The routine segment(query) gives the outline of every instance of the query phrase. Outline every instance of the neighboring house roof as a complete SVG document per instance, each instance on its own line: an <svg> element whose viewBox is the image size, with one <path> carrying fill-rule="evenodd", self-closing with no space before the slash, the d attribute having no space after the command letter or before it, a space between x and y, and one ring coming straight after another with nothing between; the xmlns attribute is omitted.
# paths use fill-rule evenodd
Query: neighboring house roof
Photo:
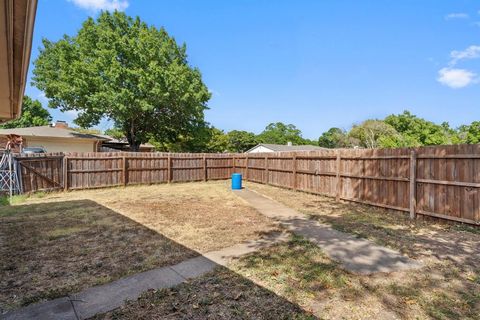
<svg viewBox="0 0 480 320"><path fill-rule="evenodd" d="M125 139L117 139L107 135L100 134L96 136L98 136L104 138L108 144L112 144L127 145L129 144L127 140ZM154 145L153 145L149 143L145 143L140 145L141 148L154 148Z"/></svg>
<svg viewBox="0 0 480 320"><path fill-rule="evenodd" d="M83 139L100 140L104 141L108 139L98 135L88 134L77 132L71 129L66 128L62 128L50 126L38 126L36 127L17 128L5 129L0 129L0 135L4 135L13 134L19 135L23 137L35 137L64 138Z"/></svg>
<svg viewBox="0 0 480 320"><path fill-rule="evenodd" d="M287 145L271 144L267 144L261 143L245 152L247 152L247 153L253 150L258 147L262 146L275 152L279 152L298 151L309 151L320 150L324 150L325 148L317 146L311 145Z"/></svg>

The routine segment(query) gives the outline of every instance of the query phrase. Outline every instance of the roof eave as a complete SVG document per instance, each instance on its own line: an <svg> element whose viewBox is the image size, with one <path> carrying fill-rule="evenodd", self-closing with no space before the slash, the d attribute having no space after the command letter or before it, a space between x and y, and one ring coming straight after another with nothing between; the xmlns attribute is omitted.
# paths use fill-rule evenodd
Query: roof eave
<svg viewBox="0 0 480 320"><path fill-rule="evenodd" d="M2 68L0 72L4 72L8 73L8 81L0 87L2 100L0 104L0 122L11 120L20 117L22 104L31 52L32 43L37 4L37 0L6 0L1 4L0 13L0 31L0 39L5 45L1 47L0 57Z"/></svg>

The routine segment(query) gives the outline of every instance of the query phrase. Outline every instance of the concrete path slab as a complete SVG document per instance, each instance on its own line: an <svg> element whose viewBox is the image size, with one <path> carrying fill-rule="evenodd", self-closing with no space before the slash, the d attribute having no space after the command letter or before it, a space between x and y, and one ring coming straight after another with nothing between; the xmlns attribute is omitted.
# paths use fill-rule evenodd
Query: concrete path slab
<svg viewBox="0 0 480 320"><path fill-rule="evenodd" d="M126 300L135 300L144 292L150 289L159 289L173 287L189 279L198 277L213 270L219 265L226 266L230 260L288 239L288 233L272 233L261 239L245 242L184 261L175 265L163 267L140 273L114 281L110 283L90 288L71 296L33 305L2 315L0 319L20 319L24 320L33 319L51 319L68 320L87 319L99 313L104 313L115 309L123 305Z"/></svg>
<svg viewBox="0 0 480 320"><path fill-rule="evenodd" d="M171 287L182 283L185 279L169 267L163 267L140 273L103 285L90 288L80 293L70 296L79 319L86 319L91 317L98 313L104 313L119 307L127 300L137 299L141 293L146 291L151 288L157 289Z"/></svg>
<svg viewBox="0 0 480 320"><path fill-rule="evenodd" d="M204 256L219 265L226 266L231 260L267 247L280 242L288 241L290 237L289 233L283 232L281 233L274 233L266 236L262 239L251 241L249 241L242 243L226 248L220 250L207 253Z"/></svg>
<svg viewBox="0 0 480 320"><path fill-rule="evenodd" d="M249 190L243 189L234 192L239 196L245 200L262 214L278 221L284 226L294 233L304 237L316 244L324 250L330 258L338 262L349 272L366 275L382 272L391 272L421 267L420 263L402 255L397 251L377 245L367 240L358 238L350 234L344 233L333 229L329 226L310 219L303 214L285 206L258 193Z"/></svg>
<svg viewBox="0 0 480 320"><path fill-rule="evenodd" d="M67 296L59 299L52 300L47 302L34 304L7 314L0 316L1 319L16 320L32 319L45 320L49 320L53 319L58 320L77 320L77 316L70 300Z"/></svg>

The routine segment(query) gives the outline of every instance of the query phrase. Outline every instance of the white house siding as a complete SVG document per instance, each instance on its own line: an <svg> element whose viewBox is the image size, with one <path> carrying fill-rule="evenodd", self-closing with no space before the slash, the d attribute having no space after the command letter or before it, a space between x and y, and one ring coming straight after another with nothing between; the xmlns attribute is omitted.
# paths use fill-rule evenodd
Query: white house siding
<svg viewBox="0 0 480 320"><path fill-rule="evenodd" d="M37 137L24 137L24 140L26 140L26 145L23 146L32 147L41 147L45 148L47 152L91 152L95 151L95 145L96 141L87 139L68 139Z"/></svg>

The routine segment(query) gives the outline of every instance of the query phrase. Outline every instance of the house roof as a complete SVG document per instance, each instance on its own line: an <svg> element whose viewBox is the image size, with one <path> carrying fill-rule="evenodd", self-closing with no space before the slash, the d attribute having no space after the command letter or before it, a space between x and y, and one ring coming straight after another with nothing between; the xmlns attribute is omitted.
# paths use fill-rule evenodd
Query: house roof
<svg viewBox="0 0 480 320"><path fill-rule="evenodd" d="M102 136L90 134L81 133L67 128L62 128L50 126L37 126L35 127L18 128L4 129L0 129L0 135L16 134L25 137L42 137L65 138L80 139L103 140L109 140Z"/></svg>
<svg viewBox="0 0 480 320"><path fill-rule="evenodd" d="M288 145L272 144L268 144L262 143L246 151L248 152L260 146L262 146L273 151L278 152L285 151L283 152L294 151L309 151L320 150L324 150L325 148L317 146L311 145Z"/></svg>
<svg viewBox="0 0 480 320"><path fill-rule="evenodd" d="M104 138L107 143L112 144L127 145L129 144L127 140L125 139L117 139L110 136L108 135L100 134L97 136ZM154 148L154 145L151 144L147 142L148 143L141 144L140 147L143 148Z"/></svg>

